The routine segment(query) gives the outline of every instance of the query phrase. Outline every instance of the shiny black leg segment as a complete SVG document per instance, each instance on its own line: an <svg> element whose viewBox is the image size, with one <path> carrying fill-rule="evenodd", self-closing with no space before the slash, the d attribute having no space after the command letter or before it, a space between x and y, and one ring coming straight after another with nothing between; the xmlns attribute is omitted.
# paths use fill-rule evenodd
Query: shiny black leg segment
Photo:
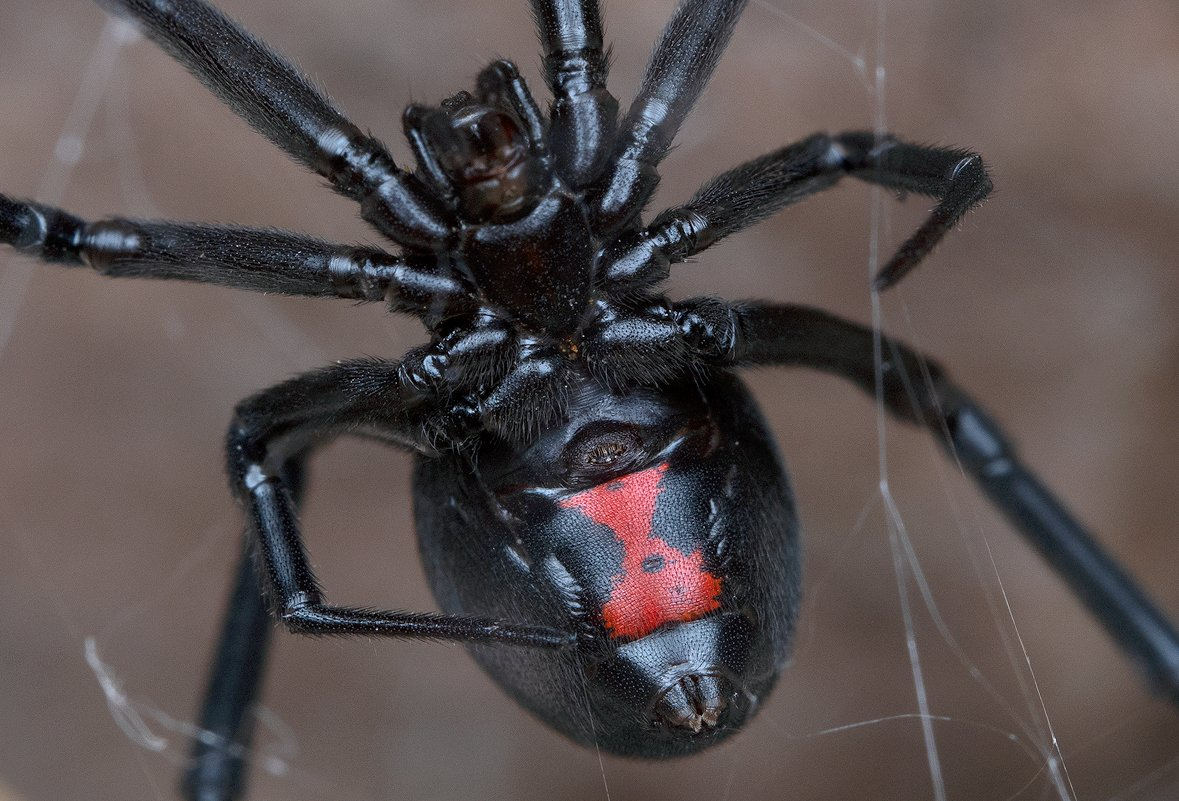
<svg viewBox="0 0 1179 801"><path fill-rule="evenodd" d="M373 361L346 362L292 379L254 396L238 406L228 439L230 484L245 508L262 558L267 589L275 613L289 630L303 634L364 635L504 643L537 647L563 647L571 642L569 634L546 628L438 614L361 609L327 605L312 572L299 529L296 506L281 468L291 459L330 438L345 433L358 433L422 450L429 449L404 391L396 363Z"/></svg>
<svg viewBox="0 0 1179 801"><path fill-rule="evenodd" d="M351 247L274 229L257 229L159 221L135 221L116 218L89 222L54 207L17 200L0 195L0 241L45 261L77 266L86 265L107 276L196 281L240 289L299 296L337 297L360 300L385 300L396 310L419 314L463 302L466 293L462 284L452 276L409 265L406 261L377 249Z"/></svg>
<svg viewBox="0 0 1179 801"><path fill-rule="evenodd" d="M871 132L847 132L834 135L820 133L738 166L709 181L686 204L662 212L645 231L631 241L619 244L607 263L606 281L640 286L666 278L669 266L699 253L719 240L829 187L846 175L902 192L913 192L938 200L926 221L907 239L874 279L875 289L889 288L920 263L965 213L982 202L993 188L980 155L968 151L911 144L889 136L878 138Z"/></svg>
<svg viewBox="0 0 1179 801"><path fill-rule="evenodd" d="M617 126L618 102L606 89L610 58L603 45L603 29L597 0L532 0L531 4L542 44L544 77L554 97L550 112L550 139L558 171L569 185L577 189L587 187L598 174L613 142Z"/></svg>
<svg viewBox="0 0 1179 801"><path fill-rule="evenodd" d="M263 676L273 624L262 590L261 578L257 571L252 544L247 542L241 558L232 592L222 625L222 632L205 695L199 724L201 733L195 743L190 764L183 777L181 791L186 801L231 801L242 796L246 755L250 746L253 720L248 714L258 695Z"/></svg>
<svg viewBox="0 0 1179 801"><path fill-rule="evenodd" d="M747 0L682 0L654 48L639 92L621 126L612 164L603 181L603 191L597 202L597 214L603 228L611 230L637 215L650 198L659 181L657 167L669 149L679 128L707 83L729 40Z"/></svg>
<svg viewBox="0 0 1179 801"><path fill-rule="evenodd" d="M19 200L0 194L0 242L9 245L26 254L46 262L70 265L79 265L83 263L78 244L86 226L84 221L58 208Z"/></svg>
<svg viewBox="0 0 1179 801"><path fill-rule="evenodd" d="M928 217L904 243L873 279L875 290L883 290L895 284L922 261L949 230L953 228L967 211L981 203L993 188L980 155L964 150L914 145L888 137L879 139L869 131L841 134L836 140L843 152L844 170L857 178L904 193L913 192L939 201Z"/></svg>
<svg viewBox="0 0 1179 801"><path fill-rule="evenodd" d="M399 244L429 249L447 236L454 221L407 173L397 168L385 145L350 122L292 65L204 0L99 0L114 12L135 19L154 42L178 61L240 117L299 162L326 178L337 191L361 203L364 218Z"/></svg>
<svg viewBox="0 0 1179 801"><path fill-rule="evenodd" d="M438 342L410 350L402 359L398 369L403 390L427 398L435 398L447 393L452 399L482 385L487 386L497 383L510 368L517 351L515 331L498 319L480 326L454 329Z"/></svg>
<svg viewBox="0 0 1179 801"><path fill-rule="evenodd" d="M1018 459L999 427L968 395L950 381L938 365L897 342L884 342L880 376L876 369L874 331L814 309L799 306L759 304L731 306L714 301L693 301L677 306L682 328L697 354L711 362L728 365L794 365L810 367L843 376L871 394L879 391L886 409L899 418L926 426L1075 592L1123 649L1139 662L1155 685L1179 704L1179 635L1160 611L1048 489Z"/></svg>

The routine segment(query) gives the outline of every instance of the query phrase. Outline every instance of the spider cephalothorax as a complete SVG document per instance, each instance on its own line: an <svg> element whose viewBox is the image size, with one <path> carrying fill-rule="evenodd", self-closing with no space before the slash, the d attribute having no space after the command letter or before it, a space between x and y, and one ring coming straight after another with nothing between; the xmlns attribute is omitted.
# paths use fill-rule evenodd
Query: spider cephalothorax
<svg viewBox="0 0 1179 801"><path fill-rule="evenodd" d="M534 713L575 739L630 755L669 756L697 751L733 733L752 715L786 659L798 601L797 523L787 481L759 412L732 370L743 365L804 365L847 377L901 419L931 428L1158 683L1179 695L1179 635L1012 453L995 424L935 366L900 344L883 349L872 331L816 310L789 304L698 299L673 303L657 291L673 264L847 176L937 200L933 211L876 276L874 290L888 288L916 265L991 188L981 157L968 151L915 145L880 132L819 133L721 173L683 204L643 221L662 160L723 51L747 0L682 0L653 52L638 94L624 116L606 85L608 64L597 0L533 0L551 108L543 114L511 62L497 61L480 73L473 92L405 111L404 125L418 168L399 168L382 143L350 122L294 68L203 0L100 0L139 22L148 34L257 130L359 205L362 217L398 248L350 247L277 230L119 219L88 222L56 208L0 195L0 240L47 262L90 266L103 274L192 280L251 290L378 301L423 320L431 340L399 361L348 360L272 387L239 404L227 438L230 485L250 521L249 549L241 563L186 785L190 799L231 799L240 795L247 709L256 694L271 614L298 633L451 639L466 642L495 679ZM352 608L327 603L304 550L297 510L307 456L316 445L345 432L375 437L416 453L415 501L421 552L443 614Z"/></svg>

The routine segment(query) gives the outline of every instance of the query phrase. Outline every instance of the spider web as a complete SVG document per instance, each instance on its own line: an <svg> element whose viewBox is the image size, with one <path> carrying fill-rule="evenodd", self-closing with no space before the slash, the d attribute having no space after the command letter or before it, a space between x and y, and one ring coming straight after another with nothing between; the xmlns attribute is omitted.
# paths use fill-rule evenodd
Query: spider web
<svg viewBox="0 0 1179 801"><path fill-rule="evenodd" d="M699 758L654 765L612 759L563 743L502 697L456 647L278 640L260 719L251 780L255 798L700 798L1169 799L1179 795L1179 721L1141 691L1136 673L922 432L910 431L838 380L792 371L750 376L792 471L806 535L807 585L795 661L759 718L731 744ZM1027 456L1176 616L1172 530L1176 460L1176 285L1169 253L1174 181L1156 161L1162 126L1179 123L1170 91L1179 68L1165 47L1166 13L1070 17L1071 33L1097 46L1055 61L1039 47L1060 9L978 11L969 4L771 1L752 4L712 85L670 156L658 206L683 198L712 173L816 130L872 127L980 149L998 168L999 194L893 294L872 299L865 278L926 209L850 183L730 240L678 272L672 292L803 301L873 325L933 354L1005 424ZM0 489L4 653L0 658L0 776L20 798L172 797L177 766L200 731L192 723L241 525L224 486L220 437L236 399L301 370L357 354L396 355L421 337L416 325L369 307L275 299L179 285L110 281L7 259L0 266L0 412L7 423ZM95 216L110 213L279 225L346 241L370 239L347 203L319 189L148 45L135 43L96 12L16 2L0 46L0 107L19 110L0 119L0 187ZM225 5L318 78L352 115L387 139L402 159L396 116L405 100L433 101L463 85L492 56L515 55L535 85L535 42L520 0L463 9L393 2L278 16L279 4ZM318 568L332 596L362 604L432 608L415 561L403 457L348 443L319 459L305 524ZM605 9L617 59L611 86L626 101L671 1ZM1086 206L1093 184L1110 197Z"/></svg>

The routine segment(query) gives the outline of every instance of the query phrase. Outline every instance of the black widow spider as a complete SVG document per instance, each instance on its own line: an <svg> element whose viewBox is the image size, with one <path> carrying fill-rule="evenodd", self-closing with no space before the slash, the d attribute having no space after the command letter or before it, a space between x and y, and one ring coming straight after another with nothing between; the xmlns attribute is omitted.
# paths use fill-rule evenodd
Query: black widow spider
<svg viewBox="0 0 1179 801"><path fill-rule="evenodd" d="M788 489L755 408L726 368L746 364L804 364L842 374L871 392L877 379L869 332L816 311L796 307L699 301L671 304L653 291L670 264L846 175L940 199L934 214L885 269L879 288L901 278L990 187L977 156L858 133L813 137L720 176L691 201L643 226L638 217L658 178L653 171L715 64L743 2L683 4L656 52L639 98L616 131L614 102L605 92L600 27L593 3L538 3L549 83L557 99L548 126L510 65L499 61L481 74L475 95L457 95L435 110L410 107L406 128L420 165L412 176L397 170L379 144L356 131L280 62L201 4L184 4L171 21L149 4L126 3L154 37L266 135L362 204L366 218L403 248L403 258L272 232L112 220L87 224L60 211L4 198L0 218L4 239L47 260L89 264L108 274L183 278L286 293L380 299L424 319L434 341L397 364L355 361L289 382L243 403L230 436L232 481L253 519L271 596L290 627L315 633L388 634L516 643L529 649L476 649L476 655L521 701L566 733L623 752L660 755L697 749L736 729L770 686L785 655L796 602L795 525ZM309 447L341 432L371 435L418 451L417 508L428 569L443 610L495 617L484 621L322 608L302 554L292 514L302 461ZM1164 623L1006 452L992 424L935 369L932 387L905 385L916 356L899 347L885 359L884 400L891 413L949 434L952 447L1028 534L1062 540L1071 551L1039 543L1127 645L1148 658L1157 679L1174 681L1175 647ZM236 602L226 638L203 724L232 740L256 679L266 628L249 562L244 562ZM194 796L234 790L238 765L206 743L190 776ZM597 728L591 735L582 709L565 704L575 668L592 677ZM645 576L673 577L630 591L628 582Z"/></svg>

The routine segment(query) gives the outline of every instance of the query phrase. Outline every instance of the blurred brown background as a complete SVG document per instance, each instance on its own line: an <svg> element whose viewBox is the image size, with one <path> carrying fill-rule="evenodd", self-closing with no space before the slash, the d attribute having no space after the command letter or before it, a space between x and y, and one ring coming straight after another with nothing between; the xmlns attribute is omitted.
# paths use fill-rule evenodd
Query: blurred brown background
<svg viewBox="0 0 1179 801"><path fill-rule="evenodd" d="M819 129L870 128L877 106L867 87L882 36L887 126L917 140L974 147L993 165L998 192L883 304L887 329L935 354L1005 422L1024 452L1174 617L1179 619L1179 499L1179 273L1174 269L1179 239L1179 15L1165 0L1112 3L775 0L750 7L713 82L666 164L660 207L683 198L714 172ZM3 255L0 327L12 325L0 368L0 781L28 800L171 798L186 735L149 720L168 745L158 754L133 744L115 724L82 650L88 636L133 701L183 723L193 718L241 524L223 480L221 440L233 403L263 386L333 359L366 354L395 356L421 338L418 324L347 304L271 298L191 286L121 282L30 265ZM795 661L760 717L735 741L706 756L658 765L600 757L545 730L494 689L456 646L279 638L264 701L299 747L282 771L254 770L253 799L701 799L933 798L880 503L874 405L839 381L806 373L761 373L751 377L792 468L807 532L807 595ZM993 694L954 655L915 596L917 631L948 799L1056 799L1046 768L1044 714L1020 695L1028 675L997 587L1002 581L1077 799L1171 799L1179 796L1179 714L1146 694L1136 673L1037 559L920 434L889 424L888 477L943 618ZM280 225L344 241L373 240L347 204L290 164L148 43L124 49L61 202L75 211ZM537 47L525 3L392 0L300 4L235 0L224 5L317 78L353 118L385 137L404 158L398 114L407 100L435 101L463 86L493 56L514 56L536 86ZM869 189L850 183L737 237L676 272L675 295L714 293L811 303L868 323ZM346 442L319 459L306 519L313 556L333 598L352 603L429 609L409 519L406 457ZM32 195L53 163L54 146L104 23L102 12L81 0L6 0L0 35L0 188ZM610 4L606 18L616 57L611 86L626 103L672 0ZM918 221L927 203L883 198L885 252Z"/></svg>

